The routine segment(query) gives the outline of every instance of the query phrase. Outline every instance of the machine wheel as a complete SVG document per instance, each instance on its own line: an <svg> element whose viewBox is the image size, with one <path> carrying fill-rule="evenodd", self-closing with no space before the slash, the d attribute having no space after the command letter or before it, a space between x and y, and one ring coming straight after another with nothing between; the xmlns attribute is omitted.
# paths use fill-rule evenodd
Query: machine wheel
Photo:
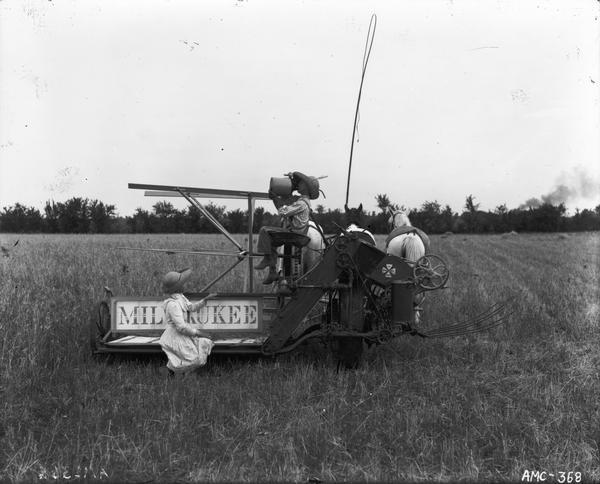
<svg viewBox="0 0 600 484"><path fill-rule="evenodd" d="M90 345L93 353L97 350L101 340L108 332L110 329L110 309L108 303L104 301L99 303L97 311L97 318L90 321Z"/></svg>
<svg viewBox="0 0 600 484"><path fill-rule="evenodd" d="M419 286L420 287L425 290L435 290L443 287L447 281L449 276L449 270L444 260L438 256L432 254L428 254L418 259L415 264L413 271L413 276Z"/></svg>

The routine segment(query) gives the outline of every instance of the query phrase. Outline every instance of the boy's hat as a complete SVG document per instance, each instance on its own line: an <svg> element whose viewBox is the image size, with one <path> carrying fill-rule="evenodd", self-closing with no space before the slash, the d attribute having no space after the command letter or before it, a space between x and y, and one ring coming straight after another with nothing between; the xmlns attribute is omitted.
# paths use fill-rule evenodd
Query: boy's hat
<svg viewBox="0 0 600 484"><path fill-rule="evenodd" d="M319 181L316 177L308 176L300 172L293 172L294 181L296 185L300 181L304 181L308 188L309 192L308 194L310 199L317 199L319 196Z"/></svg>

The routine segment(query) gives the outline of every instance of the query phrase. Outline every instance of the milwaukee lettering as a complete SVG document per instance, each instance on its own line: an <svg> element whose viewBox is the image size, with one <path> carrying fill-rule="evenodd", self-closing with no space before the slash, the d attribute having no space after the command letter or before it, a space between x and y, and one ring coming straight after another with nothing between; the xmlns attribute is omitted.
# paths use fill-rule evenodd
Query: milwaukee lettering
<svg viewBox="0 0 600 484"><path fill-rule="evenodd" d="M198 325L205 329L258 329L259 311L259 300L213 300L196 312L187 312L187 322L193 325ZM162 301L116 301L113 316L116 320L116 329L162 329L166 327L163 310Z"/></svg>
<svg viewBox="0 0 600 484"><path fill-rule="evenodd" d="M256 325L258 313L256 304L251 305L247 304L219 304L217 305L208 305L197 312L188 314L189 323L197 323L201 325L211 324Z"/></svg>
<svg viewBox="0 0 600 484"><path fill-rule="evenodd" d="M159 325L163 323L163 308L155 305L135 305L127 307L123 305L118 306L120 312L118 321L122 324L129 325L129 324L138 325Z"/></svg>

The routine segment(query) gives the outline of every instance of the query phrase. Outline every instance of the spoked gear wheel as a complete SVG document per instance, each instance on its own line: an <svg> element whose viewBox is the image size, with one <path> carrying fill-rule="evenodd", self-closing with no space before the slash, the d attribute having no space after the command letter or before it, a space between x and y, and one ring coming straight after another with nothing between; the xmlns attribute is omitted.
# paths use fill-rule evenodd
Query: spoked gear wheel
<svg viewBox="0 0 600 484"><path fill-rule="evenodd" d="M337 257L336 261L336 265L340 268L343 269L347 269L352 266L353 262L351 255L347 252L340 252Z"/></svg>
<svg viewBox="0 0 600 484"><path fill-rule="evenodd" d="M436 255L430 254L422 257L417 260L413 269L413 274L415 281L419 287L425 290L435 290L443 287L447 281L449 276L449 270L444 260L440 257Z"/></svg>

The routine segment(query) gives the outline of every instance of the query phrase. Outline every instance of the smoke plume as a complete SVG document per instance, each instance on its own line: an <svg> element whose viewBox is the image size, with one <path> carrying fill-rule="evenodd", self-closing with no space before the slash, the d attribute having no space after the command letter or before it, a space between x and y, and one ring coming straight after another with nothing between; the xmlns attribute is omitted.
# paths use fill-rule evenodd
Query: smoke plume
<svg viewBox="0 0 600 484"><path fill-rule="evenodd" d="M537 208L545 203L557 206L562 203L566 205L570 201L581 198L588 199L597 199L600 195L600 179L596 178L581 167L577 167L572 172L568 173L563 172L556 181L553 189L548 193L538 198L534 197L527 200L519 206L519 209Z"/></svg>

